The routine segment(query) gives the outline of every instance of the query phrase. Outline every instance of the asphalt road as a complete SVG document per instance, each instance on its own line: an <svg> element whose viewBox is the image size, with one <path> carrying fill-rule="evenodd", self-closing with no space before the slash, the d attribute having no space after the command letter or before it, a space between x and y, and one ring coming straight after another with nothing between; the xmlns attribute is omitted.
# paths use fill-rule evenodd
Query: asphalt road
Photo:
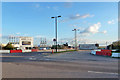
<svg viewBox="0 0 120 80"><path fill-rule="evenodd" d="M5 78L118 78L118 58L114 58L101 56L95 56L90 54L90 51L76 51L74 52L61 53L55 54L50 54L50 52L46 52L30 53L26 53L6 54L2 54L2 77Z"/></svg>

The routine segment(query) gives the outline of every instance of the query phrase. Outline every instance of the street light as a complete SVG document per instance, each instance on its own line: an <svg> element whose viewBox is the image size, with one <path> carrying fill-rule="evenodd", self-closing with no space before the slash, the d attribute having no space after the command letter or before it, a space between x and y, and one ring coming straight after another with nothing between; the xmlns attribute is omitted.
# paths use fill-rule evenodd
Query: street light
<svg viewBox="0 0 120 80"><path fill-rule="evenodd" d="M77 37L76 34L77 36L76 31L79 31L79 29L74 29L71 31L75 31L75 50L77 50Z"/></svg>
<svg viewBox="0 0 120 80"><path fill-rule="evenodd" d="M56 34L56 53L57 51L57 18L62 17L60 16L54 16L56 17L52 17L50 18L55 18L55 23L56 31L55 36Z"/></svg>

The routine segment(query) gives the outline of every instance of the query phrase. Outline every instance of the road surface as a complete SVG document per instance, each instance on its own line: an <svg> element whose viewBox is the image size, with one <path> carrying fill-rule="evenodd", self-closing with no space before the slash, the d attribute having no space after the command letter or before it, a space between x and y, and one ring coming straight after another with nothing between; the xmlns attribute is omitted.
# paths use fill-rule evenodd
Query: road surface
<svg viewBox="0 0 120 80"><path fill-rule="evenodd" d="M86 51L82 50L80 51L70 52L54 54L50 54L50 52L26 53L5 54L3 54L1 58L2 58L2 77L5 78L118 78L118 58L114 58L101 56L95 56L90 54L90 51Z"/></svg>

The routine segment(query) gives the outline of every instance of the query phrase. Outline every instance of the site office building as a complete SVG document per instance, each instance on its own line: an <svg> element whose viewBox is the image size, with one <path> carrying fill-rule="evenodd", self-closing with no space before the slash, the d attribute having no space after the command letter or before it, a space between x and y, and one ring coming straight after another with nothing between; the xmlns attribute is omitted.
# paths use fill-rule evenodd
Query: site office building
<svg viewBox="0 0 120 80"><path fill-rule="evenodd" d="M33 48L33 37L19 37L19 45L20 47L18 48L23 49L29 49Z"/></svg>
<svg viewBox="0 0 120 80"><path fill-rule="evenodd" d="M25 50L26 49L32 49L33 47L33 37L15 37L13 36L9 38L9 43L10 43L15 47L19 49Z"/></svg>

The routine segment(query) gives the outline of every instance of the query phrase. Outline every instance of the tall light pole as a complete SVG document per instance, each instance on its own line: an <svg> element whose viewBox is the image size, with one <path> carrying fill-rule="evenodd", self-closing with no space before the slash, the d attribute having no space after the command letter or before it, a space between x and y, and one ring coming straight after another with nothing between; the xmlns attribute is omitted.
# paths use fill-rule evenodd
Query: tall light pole
<svg viewBox="0 0 120 80"><path fill-rule="evenodd" d="M56 34L56 53L57 51L57 18L62 17L60 16L54 16L56 17L52 17L50 18L55 18L55 23L56 31L55 36Z"/></svg>
<svg viewBox="0 0 120 80"><path fill-rule="evenodd" d="M75 46L75 50L77 50L77 33L76 32L80 30L79 29L75 29L71 31L75 31Z"/></svg>

